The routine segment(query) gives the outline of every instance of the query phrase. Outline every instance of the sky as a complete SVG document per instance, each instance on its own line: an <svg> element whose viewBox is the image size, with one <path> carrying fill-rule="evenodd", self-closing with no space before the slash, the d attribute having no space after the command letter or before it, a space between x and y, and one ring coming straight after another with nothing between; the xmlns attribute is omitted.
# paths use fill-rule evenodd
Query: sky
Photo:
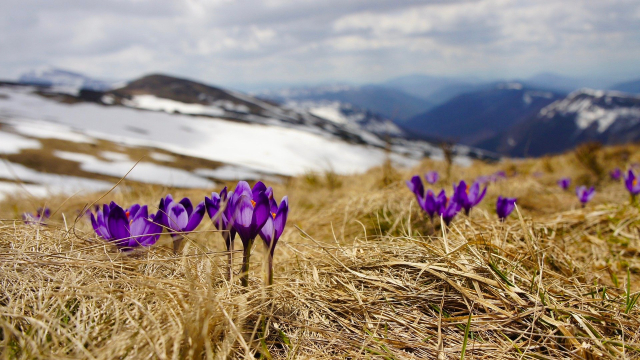
<svg viewBox="0 0 640 360"><path fill-rule="evenodd" d="M420 74L491 79L525 78L545 71L574 77L625 80L640 78L640 1L634 0L446 0L99 0L1 0L0 10L0 78L12 79L31 69L49 65L112 80L124 80L159 72L196 79L212 84L240 87L255 84L373 83L408 74Z"/></svg>

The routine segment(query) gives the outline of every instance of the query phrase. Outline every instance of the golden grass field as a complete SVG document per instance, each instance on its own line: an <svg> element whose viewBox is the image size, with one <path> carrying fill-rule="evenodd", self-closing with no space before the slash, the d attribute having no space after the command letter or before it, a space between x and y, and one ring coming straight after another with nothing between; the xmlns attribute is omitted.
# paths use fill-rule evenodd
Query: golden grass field
<svg viewBox="0 0 640 360"><path fill-rule="evenodd" d="M289 224L276 249L274 287L264 287L260 239L256 241L248 289L225 280L226 254L222 238L207 217L189 237L182 255L173 255L169 235L163 235L158 245L134 256L125 256L95 236L87 217L78 218L78 210L95 202L144 203L155 209L160 198L170 191L175 197L188 196L198 203L213 189L181 191L133 184L120 192L41 200L23 196L10 198L0 205L0 355L6 359L212 359L241 358L308 359L553 359L640 358L640 307L632 302L640 289L640 209L631 203L622 182L610 181L607 171L640 161L640 147L583 148L576 152L542 159L508 160L494 164L477 163L468 168L452 167L450 176L436 185L451 191L451 182L504 170L512 177L491 185L483 202L466 217L458 214L448 231L430 225L404 181L430 169L446 173L446 163L426 160L416 169L402 170L384 166L360 175L309 174L274 185L276 197L290 196ZM573 190L564 192L555 183L561 176L570 176L575 184L596 184L597 195L584 209L580 207ZM47 227L22 224L20 213L46 204L54 213ZM496 196L518 197L518 209L502 224L495 215ZM241 242L236 239L236 250L241 251Z"/></svg>

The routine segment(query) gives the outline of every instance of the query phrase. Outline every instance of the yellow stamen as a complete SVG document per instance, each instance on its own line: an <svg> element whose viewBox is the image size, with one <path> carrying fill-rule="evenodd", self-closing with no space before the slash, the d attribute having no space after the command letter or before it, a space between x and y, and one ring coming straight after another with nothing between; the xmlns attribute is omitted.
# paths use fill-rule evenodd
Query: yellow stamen
<svg viewBox="0 0 640 360"><path fill-rule="evenodd" d="M276 217L276 213L271 213L271 214L274 220Z"/></svg>
<svg viewBox="0 0 640 360"><path fill-rule="evenodd" d="M251 203L254 208L256 204L257 203L253 200L251 200Z"/></svg>

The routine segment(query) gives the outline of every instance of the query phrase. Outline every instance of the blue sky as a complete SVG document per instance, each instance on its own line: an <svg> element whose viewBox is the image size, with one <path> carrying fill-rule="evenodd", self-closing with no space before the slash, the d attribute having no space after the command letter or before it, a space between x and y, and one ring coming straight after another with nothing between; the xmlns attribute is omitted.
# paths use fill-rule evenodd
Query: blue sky
<svg viewBox="0 0 640 360"><path fill-rule="evenodd" d="M163 72L227 86L257 83L317 83L340 82L363 83L383 81L401 75L416 73L447 76L476 76L482 78L524 78L540 72L553 72L570 76L619 80L640 78L640 0L567 0L563 1L535 0L422 1L418 0L135 0L96 1L78 0L21 0L0 2L0 78L13 78L34 67L50 65L109 79L128 79L152 72Z"/></svg>

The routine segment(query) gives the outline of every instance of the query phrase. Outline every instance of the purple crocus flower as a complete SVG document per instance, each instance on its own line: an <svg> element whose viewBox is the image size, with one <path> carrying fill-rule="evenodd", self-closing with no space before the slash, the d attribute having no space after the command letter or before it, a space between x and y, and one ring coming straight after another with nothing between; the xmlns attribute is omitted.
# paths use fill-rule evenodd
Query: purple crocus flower
<svg viewBox="0 0 640 360"><path fill-rule="evenodd" d="M474 181L482 185L486 184L492 181L492 180L491 176L487 176L483 175L482 176L478 176Z"/></svg>
<svg viewBox="0 0 640 360"><path fill-rule="evenodd" d="M30 225L46 225L46 220L50 217L51 213L49 207L43 208L38 208L35 214L25 212L22 216L24 223Z"/></svg>
<svg viewBox="0 0 640 360"><path fill-rule="evenodd" d="M622 177L622 172L620 168L615 168L609 173L612 180L617 181Z"/></svg>
<svg viewBox="0 0 640 360"><path fill-rule="evenodd" d="M435 184L439 179L439 173L435 171L430 171L425 174L425 180L430 184Z"/></svg>
<svg viewBox="0 0 640 360"><path fill-rule="evenodd" d="M490 176L492 182L496 182L507 178L506 172L504 171L498 171L496 172Z"/></svg>
<svg viewBox="0 0 640 360"><path fill-rule="evenodd" d="M571 181L571 179L569 178L563 178L559 180L558 179L557 183L563 190L567 190L569 188Z"/></svg>
<svg viewBox="0 0 640 360"><path fill-rule="evenodd" d="M270 204L269 199L266 193L267 189L265 185L261 182L256 183L252 190L246 181L240 181L237 185L231 201L231 205L234 211L233 216L233 226L237 233L240 237L243 244L243 261L241 282L243 286L248 286L248 274L251 248L255 239L270 216Z"/></svg>
<svg viewBox="0 0 640 360"><path fill-rule="evenodd" d="M285 195L279 205L274 198L272 189L269 187L265 193L269 199L270 215L261 230L259 234L263 241L266 248L269 252L268 263L268 284L273 285L273 261L274 251L278 241L283 232L286 225L288 214L288 197Z"/></svg>
<svg viewBox="0 0 640 360"><path fill-rule="evenodd" d="M593 197L595 194L595 189L592 185L588 190L586 186L580 186L576 188L576 194L583 207L585 207L586 203L590 201Z"/></svg>
<svg viewBox="0 0 640 360"><path fill-rule="evenodd" d="M485 186L481 193L480 190L480 185L478 182L474 182L470 187L463 181L459 181L461 182L456 186L454 183L454 194L452 198L452 202L457 202L465 211L465 215L469 215L471 208L477 205L484 197L488 188Z"/></svg>
<svg viewBox="0 0 640 360"><path fill-rule="evenodd" d="M421 204L421 206L428 215L432 221L435 214L440 214L447 200L446 197L445 191L443 190L436 196L432 190L428 190Z"/></svg>
<svg viewBox="0 0 640 360"><path fill-rule="evenodd" d="M181 244L183 240L183 233L193 231L201 221L205 212L205 205L204 201L199 203L194 210L192 203L188 198L184 198L176 203L170 194L161 200L159 206L159 211L162 217L162 225L167 228L173 239L174 253L178 253Z"/></svg>
<svg viewBox="0 0 640 360"><path fill-rule="evenodd" d="M418 202L419 203L421 203L425 195L425 190L421 179L419 175L415 175L409 181L405 181L408 187L415 195Z"/></svg>
<svg viewBox="0 0 640 360"><path fill-rule="evenodd" d="M441 205L439 213L446 225L449 226L454 217L459 213L462 208L460 204L452 199L450 200L445 197L445 201Z"/></svg>
<svg viewBox="0 0 640 360"><path fill-rule="evenodd" d="M127 210L125 210L114 202L103 205L103 209L98 211L95 217L91 213L91 220L93 228L99 236L115 245L119 248L125 251L129 251L139 246L146 247L150 246L156 243L162 231L160 211L149 218L147 206L135 206ZM134 210L132 214L131 209Z"/></svg>
<svg viewBox="0 0 640 360"><path fill-rule="evenodd" d="M632 202L636 201L635 200L635 198L640 192L640 184L638 183L638 179L634 172L630 169L629 169L627 174L624 179L625 185L625 186L629 192L630 193Z"/></svg>
<svg viewBox="0 0 640 360"><path fill-rule="evenodd" d="M228 192L226 185L220 192L219 194L214 192L211 194L211 198L205 197L205 207L208 214L217 229L221 231L228 253L228 278L231 282L233 278L233 262L234 242L236 235L236 231L233 226L232 222L233 218L233 210L229 200L233 197L233 191Z"/></svg>
<svg viewBox="0 0 640 360"><path fill-rule="evenodd" d="M499 196L497 200L496 207L496 212L501 221L505 221L505 220L511 213L515 208L517 198L511 198Z"/></svg>

